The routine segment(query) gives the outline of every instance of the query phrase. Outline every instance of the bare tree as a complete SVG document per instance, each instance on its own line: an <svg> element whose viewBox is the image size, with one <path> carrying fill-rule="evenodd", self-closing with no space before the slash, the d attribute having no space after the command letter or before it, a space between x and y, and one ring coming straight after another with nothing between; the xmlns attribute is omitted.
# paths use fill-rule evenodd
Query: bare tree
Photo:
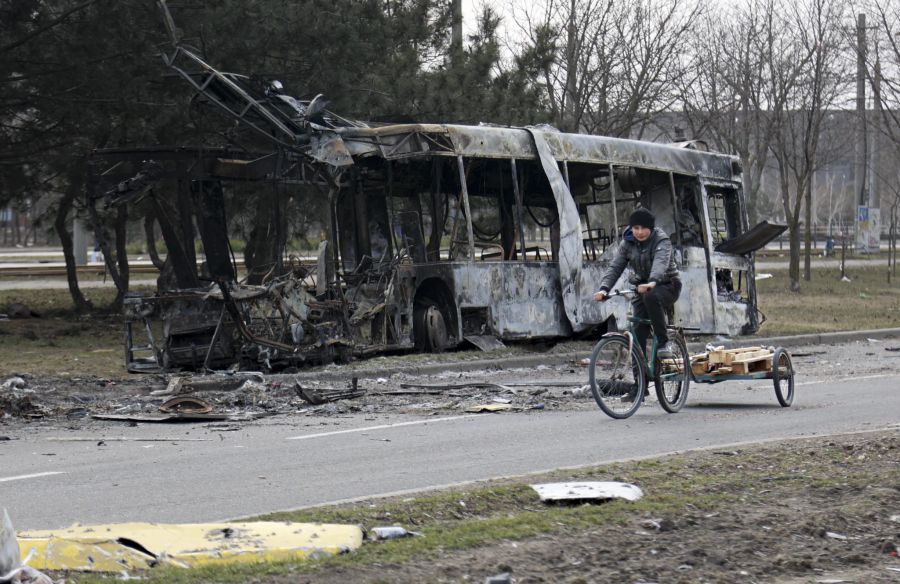
<svg viewBox="0 0 900 584"><path fill-rule="evenodd" d="M693 135L708 140L715 148L739 156L744 170L744 190L751 204L751 215L756 218L762 180L769 158L769 147L778 131L779 113L784 110L787 93L772 82L771 76L776 70L769 66L779 59L787 33L786 24L777 17L778 8L772 0L750 0L744 4L706 16L691 52L688 69L692 74L682 77L681 101ZM793 84L798 70L779 71L786 84Z"/></svg>
<svg viewBox="0 0 900 584"><path fill-rule="evenodd" d="M868 63L867 71L875 71L879 69L888 73L879 76L878 84L874 79L868 79L875 86L874 97L877 101L875 110L880 117L876 124L885 147L886 152L877 152L879 156L892 158L893 164L880 166L876 165L875 170L881 186L885 187L881 200L883 209L887 201L885 195L891 195L889 212L887 217L889 228L888 282L896 272L896 247L898 224L900 217L900 190L897 186L900 177L896 170L896 161L900 159L900 81L897 74L900 69L900 4L891 0L871 0L866 6L869 12L875 15L874 22L876 30L874 48L870 55L874 55L875 63Z"/></svg>
<svg viewBox="0 0 900 584"><path fill-rule="evenodd" d="M681 57L692 38L692 28L701 10L701 4L695 0L628 0L624 2L609 0L544 0L524 10L515 18L525 39L522 54L531 54L533 60L539 62L545 96L555 123L564 130L623 136L639 134L655 114L670 109L677 100L679 79L683 72Z"/></svg>
<svg viewBox="0 0 900 584"><path fill-rule="evenodd" d="M779 169L782 202L789 229L790 251L789 274L790 290L800 291L800 256L801 210L805 208L805 255L804 278L810 280L811 200L813 174L827 157L820 141L829 112L842 96L848 81L845 69L843 34L840 28L845 5L838 0L801 0L788 7L784 20L791 34L785 38L781 58L772 61L772 84L776 91L785 95L785 107L779 114L778 130L771 148Z"/></svg>

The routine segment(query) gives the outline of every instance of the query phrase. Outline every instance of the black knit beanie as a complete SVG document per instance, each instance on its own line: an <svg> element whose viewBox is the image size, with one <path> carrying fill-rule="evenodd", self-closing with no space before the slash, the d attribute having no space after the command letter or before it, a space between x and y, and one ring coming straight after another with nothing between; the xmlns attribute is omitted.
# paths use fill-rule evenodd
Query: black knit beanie
<svg viewBox="0 0 900 584"><path fill-rule="evenodd" d="M648 210L644 208L638 208L629 216L629 226L633 226L637 225L651 229L655 228L655 216Z"/></svg>

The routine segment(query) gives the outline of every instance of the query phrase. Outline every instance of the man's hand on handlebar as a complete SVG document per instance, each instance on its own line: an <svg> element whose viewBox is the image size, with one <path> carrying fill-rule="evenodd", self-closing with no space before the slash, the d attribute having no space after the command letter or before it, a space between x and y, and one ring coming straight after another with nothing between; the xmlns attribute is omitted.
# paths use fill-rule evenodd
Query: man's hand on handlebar
<svg viewBox="0 0 900 584"><path fill-rule="evenodd" d="M598 302L602 302L606 300L608 295L607 291L602 290L597 292L593 295L593 299Z"/></svg>
<svg viewBox="0 0 900 584"><path fill-rule="evenodd" d="M642 295L648 292L656 286L656 282L650 282L645 284L641 284L637 286L637 292Z"/></svg>

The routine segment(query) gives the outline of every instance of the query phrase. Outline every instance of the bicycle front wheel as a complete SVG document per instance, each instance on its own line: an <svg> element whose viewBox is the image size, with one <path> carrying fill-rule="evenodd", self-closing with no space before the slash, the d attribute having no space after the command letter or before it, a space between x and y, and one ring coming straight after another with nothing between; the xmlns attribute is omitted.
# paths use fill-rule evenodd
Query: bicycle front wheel
<svg viewBox="0 0 900 584"><path fill-rule="evenodd" d="M690 359L685 341L680 335L673 335L671 339L671 345L673 349L673 358L661 360L657 358L654 369L656 376L654 382L657 397L660 404L666 412L675 413L681 409L687 398L691 376Z"/></svg>
<svg viewBox="0 0 900 584"><path fill-rule="evenodd" d="M601 339L595 346L590 359L589 372L590 387L594 398L601 410L611 417L617 419L629 418L640 407L647 384L641 356L638 347L632 343L630 352L627 336L611 336Z"/></svg>

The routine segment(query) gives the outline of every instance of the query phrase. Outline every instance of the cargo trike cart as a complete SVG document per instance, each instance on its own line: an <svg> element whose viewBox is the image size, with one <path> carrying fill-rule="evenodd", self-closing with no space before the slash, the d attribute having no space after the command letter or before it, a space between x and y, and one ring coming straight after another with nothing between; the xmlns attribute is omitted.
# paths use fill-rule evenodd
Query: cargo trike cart
<svg viewBox="0 0 900 584"><path fill-rule="evenodd" d="M705 353L691 356L691 368L693 381L700 383L715 383L732 380L753 380L772 379L777 400L782 407L790 407L794 396L794 370L791 357L788 351L781 347L753 347L730 349L716 347L708 349Z"/></svg>

